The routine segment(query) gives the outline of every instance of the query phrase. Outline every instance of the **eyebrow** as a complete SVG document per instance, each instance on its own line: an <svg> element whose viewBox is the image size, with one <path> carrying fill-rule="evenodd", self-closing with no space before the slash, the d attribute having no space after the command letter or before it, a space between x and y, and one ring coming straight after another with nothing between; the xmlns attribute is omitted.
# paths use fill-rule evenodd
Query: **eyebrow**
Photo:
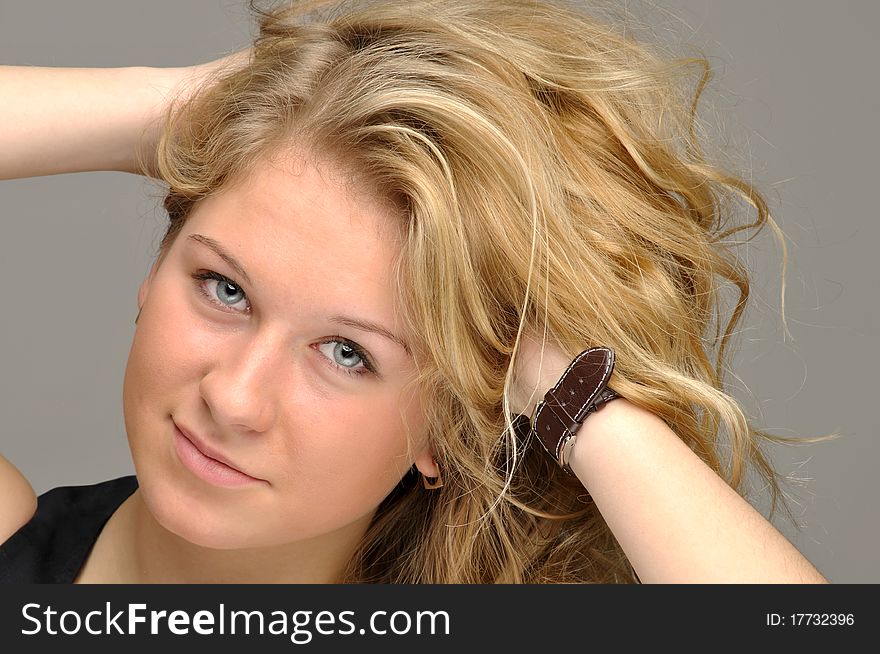
<svg viewBox="0 0 880 654"><path fill-rule="evenodd" d="M407 355L411 355L411 351L406 342L379 324L342 315L329 316L329 321L335 323L349 326L364 331L376 333L383 336L396 343L403 348Z"/></svg>
<svg viewBox="0 0 880 654"><path fill-rule="evenodd" d="M250 285L254 285L249 276L240 263L231 255L215 240L209 237L199 234L190 234L188 237L189 240L203 244L213 251L225 262L241 277Z"/></svg>
<svg viewBox="0 0 880 654"><path fill-rule="evenodd" d="M346 325L363 331L376 333L394 342L404 349L407 354L411 356L410 348L405 341L378 323L339 314L329 317L329 321L337 324ZM199 234L190 234L187 238L192 241L203 244L214 252L250 285L254 285L252 281L242 265L215 240L207 236Z"/></svg>

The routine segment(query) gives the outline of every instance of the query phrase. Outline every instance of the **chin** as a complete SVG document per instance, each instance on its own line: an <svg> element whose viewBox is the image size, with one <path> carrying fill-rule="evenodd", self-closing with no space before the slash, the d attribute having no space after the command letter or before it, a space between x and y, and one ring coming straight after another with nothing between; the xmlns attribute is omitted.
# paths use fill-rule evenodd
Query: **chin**
<svg viewBox="0 0 880 654"><path fill-rule="evenodd" d="M266 544L259 541L257 532L244 521L230 510L208 508L167 480L159 484L160 488L145 486L142 491L144 502L151 515L163 529L196 546L219 550L228 550L259 547Z"/></svg>

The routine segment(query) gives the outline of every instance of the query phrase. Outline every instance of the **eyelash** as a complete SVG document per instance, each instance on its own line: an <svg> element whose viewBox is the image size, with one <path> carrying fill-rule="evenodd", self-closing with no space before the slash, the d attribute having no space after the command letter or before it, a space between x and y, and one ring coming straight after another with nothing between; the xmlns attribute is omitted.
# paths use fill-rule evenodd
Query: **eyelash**
<svg viewBox="0 0 880 654"><path fill-rule="evenodd" d="M329 365L352 376L360 376L377 372L370 358L359 345L339 335L335 335L319 343L320 345L337 342L345 345L359 357L364 365L363 369L350 369L340 365L324 356ZM247 296L242 287L233 280L217 272L206 270L207 271L195 272L190 276L199 283L196 284L199 291L209 302L216 306L223 312L237 313L211 296L204 288L202 281L211 280L226 283L240 290L246 300ZM250 313L249 309L244 313Z"/></svg>

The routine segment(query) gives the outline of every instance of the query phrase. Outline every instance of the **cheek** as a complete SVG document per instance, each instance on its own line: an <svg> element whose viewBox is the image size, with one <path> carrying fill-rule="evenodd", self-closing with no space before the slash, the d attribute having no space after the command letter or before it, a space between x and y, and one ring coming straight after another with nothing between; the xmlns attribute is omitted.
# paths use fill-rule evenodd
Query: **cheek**
<svg viewBox="0 0 880 654"><path fill-rule="evenodd" d="M376 401L359 400L346 402L337 402L335 407L328 406L329 402L316 403L314 414L301 425L312 425L307 431L299 431L310 435L300 445L303 454L301 463L309 468L308 476L316 480L324 480L323 486L370 489L370 494L374 495L382 489L392 487L408 468L405 435L395 407L389 407Z"/></svg>
<svg viewBox="0 0 880 654"><path fill-rule="evenodd" d="M151 302L143 311L133 339L125 372L124 391L126 402L130 400L140 404L148 404L167 392L177 382L187 374L187 362L193 360L195 350L188 338L193 330L186 328L187 309L174 302L171 298L151 297Z"/></svg>
<svg viewBox="0 0 880 654"><path fill-rule="evenodd" d="M370 397L356 400L316 402L308 415L299 415L297 432L302 435L290 455L291 466L287 489L288 499L295 504L305 497L338 517L353 519L375 509L412 466L414 451L408 457L407 432L400 414L400 399L392 394L382 398ZM417 447L421 436L420 412L412 411L407 414L409 429Z"/></svg>
<svg viewBox="0 0 880 654"><path fill-rule="evenodd" d="M133 339L126 366L123 384L123 409L128 439L136 467L144 451L157 439L168 436L158 428L166 426L166 421L171 413L178 408L189 392L197 386L205 343L200 341L198 330L193 328L192 311L180 294L170 292L157 280L154 284L140 317Z"/></svg>

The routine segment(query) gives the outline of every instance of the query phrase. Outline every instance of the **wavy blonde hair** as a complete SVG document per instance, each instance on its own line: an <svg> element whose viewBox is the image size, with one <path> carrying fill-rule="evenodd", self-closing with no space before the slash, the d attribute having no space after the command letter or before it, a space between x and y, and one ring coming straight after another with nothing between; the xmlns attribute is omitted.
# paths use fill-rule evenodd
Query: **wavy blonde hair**
<svg viewBox="0 0 880 654"><path fill-rule="evenodd" d="M786 243L763 198L750 184L710 163L702 152L697 103L712 70L704 57L669 58L569 3L516 0L373 1L356 2L286 2L267 10L250 5L260 25L249 63L211 79L193 97L169 108L158 150L159 175L169 188L164 202L171 221L159 252L167 251L196 202L243 176L265 157L293 150L344 171L352 186L396 208L403 240L394 289L404 330L417 359L430 439L441 463L445 484L441 491L425 491L412 469L380 506L344 577L346 582L481 583L638 582L637 574L578 479L566 477L536 443L521 441L510 423L508 391L520 336L530 329L547 335L573 355L592 344L613 347L618 358L610 385L632 402L661 417L702 460L740 494L747 494L747 471L754 466L772 493L771 517L778 507L781 478L762 452L762 441L799 442L754 429L723 381L728 344L749 297L749 275L731 251L737 232L771 226L783 247L783 283ZM722 290L732 284L740 295L722 333ZM737 197L755 213L753 222L735 225ZM695 65L700 75L691 98L682 83Z"/></svg>

